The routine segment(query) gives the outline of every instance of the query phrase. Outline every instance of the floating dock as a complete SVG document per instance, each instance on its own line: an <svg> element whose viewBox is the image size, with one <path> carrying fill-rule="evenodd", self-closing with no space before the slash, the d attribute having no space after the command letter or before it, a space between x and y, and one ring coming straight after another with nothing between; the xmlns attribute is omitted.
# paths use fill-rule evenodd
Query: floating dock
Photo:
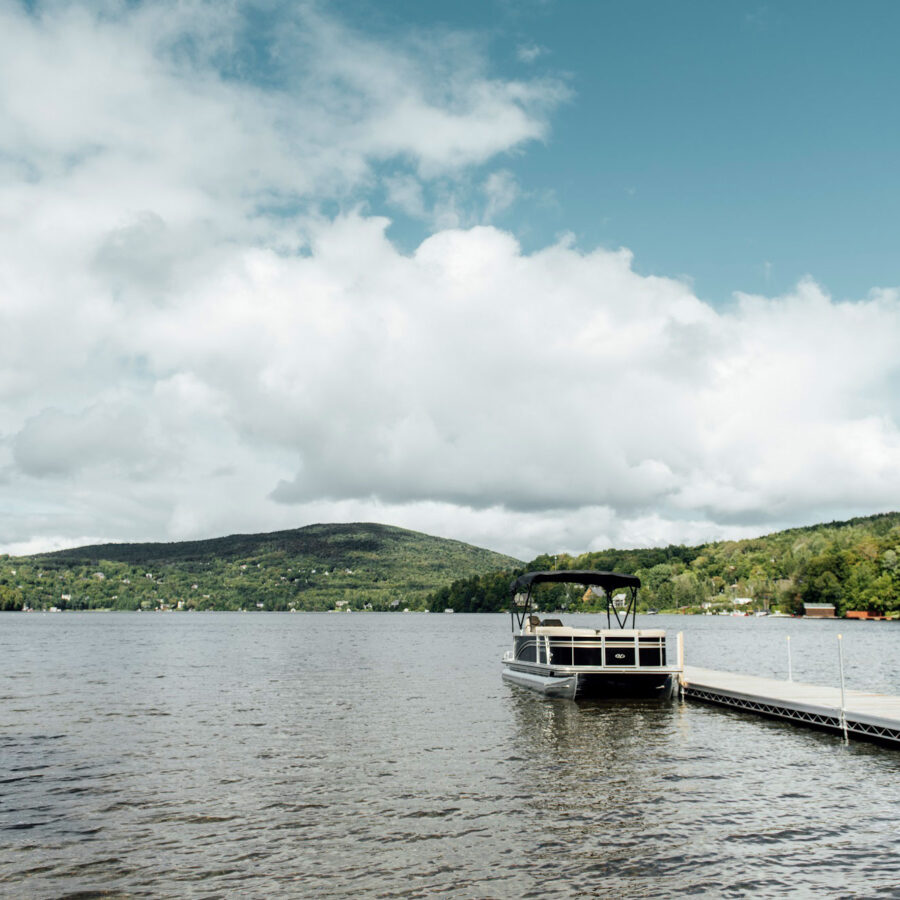
<svg viewBox="0 0 900 900"><path fill-rule="evenodd" d="M841 689L804 683L684 666L682 681L683 697L726 706L804 724L855 738L885 743L900 749L900 697L881 694L847 690L843 691L843 704Z"/></svg>

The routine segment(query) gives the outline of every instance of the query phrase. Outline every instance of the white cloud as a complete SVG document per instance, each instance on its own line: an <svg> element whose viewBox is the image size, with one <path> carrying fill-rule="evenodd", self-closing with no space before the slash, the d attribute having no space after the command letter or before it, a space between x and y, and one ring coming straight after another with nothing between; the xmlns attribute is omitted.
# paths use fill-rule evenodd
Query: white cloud
<svg viewBox="0 0 900 900"><path fill-rule="evenodd" d="M13 456L18 469L26 475L38 477L75 474L84 468L100 465L143 466L154 456L146 430L146 424L134 407L115 411L94 406L78 414L69 414L50 408L27 420L12 442Z"/></svg>
<svg viewBox="0 0 900 900"><path fill-rule="evenodd" d="M485 181L483 187L487 200L484 216L484 222L492 222L498 215L510 208L519 195L519 187L513 174L507 170L500 170L490 174Z"/></svg>
<svg viewBox="0 0 900 900"><path fill-rule="evenodd" d="M517 47L516 54L519 61L530 64L546 53L546 49L534 43L522 44Z"/></svg>
<svg viewBox="0 0 900 900"><path fill-rule="evenodd" d="M558 84L492 79L476 47L452 36L377 44L304 7L272 49L270 79L238 79L237 14L230 8L183 4L90 13L81 7L47 7L35 15L0 6L0 112L10 125L0 184L0 548L37 548L88 535L117 539L172 539L281 528L317 521L381 520L471 541L527 557L543 551L737 536L813 519L900 506L897 367L900 297L885 290L857 303L836 303L809 279L784 298L740 296L732 308L716 309L700 301L684 281L638 276L627 250L580 250L570 238L530 254L500 228L474 226L454 184L481 185L484 221L511 207L520 189L509 170L482 165L546 132L546 111L564 96ZM379 182L393 205L440 228L408 256L393 246L365 201ZM324 201L335 201L342 212L323 213Z"/></svg>
<svg viewBox="0 0 900 900"><path fill-rule="evenodd" d="M387 203L393 208L398 210L411 217L418 219L427 219L427 213L422 182L416 176L409 174L400 174L387 177L384 179Z"/></svg>
<svg viewBox="0 0 900 900"><path fill-rule="evenodd" d="M436 179L428 183L427 197L425 185L418 176L410 174L387 175L383 180L387 205L390 209L399 211L405 215L424 222L434 231L467 227L479 224L489 224L513 205L520 196L521 192L514 174L505 168L491 172L475 186L465 177Z"/></svg>

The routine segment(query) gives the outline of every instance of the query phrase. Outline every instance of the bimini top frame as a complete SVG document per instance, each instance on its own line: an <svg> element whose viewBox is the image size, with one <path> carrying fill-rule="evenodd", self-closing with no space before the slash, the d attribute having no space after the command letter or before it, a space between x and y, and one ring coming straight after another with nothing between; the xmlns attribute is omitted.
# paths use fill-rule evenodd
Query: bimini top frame
<svg viewBox="0 0 900 900"><path fill-rule="evenodd" d="M639 578L635 576L609 572L586 570L565 570L563 571L540 571L526 573L512 580L510 587L511 604L510 609L512 628L521 630L532 609L532 590L534 585L541 583L571 583L603 588L605 596L608 627L610 627L613 615L619 628L623 629L627 626L629 614L631 614L633 628L635 623L637 593L641 583ZM612 591L622 587L629 591L629 600L622 618L613 603Z"/></svg>

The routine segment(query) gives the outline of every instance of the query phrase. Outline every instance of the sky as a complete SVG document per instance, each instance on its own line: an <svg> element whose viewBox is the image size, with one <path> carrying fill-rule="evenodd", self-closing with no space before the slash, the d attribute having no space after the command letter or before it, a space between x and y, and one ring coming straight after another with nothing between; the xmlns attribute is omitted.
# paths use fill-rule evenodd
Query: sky
<svg viewBox="0 0 900 900"><path fill-rule="evenodd" d="M453 538L519 556L735 538L900 508L900 120L899 5L890 1L757 3L550 0L263 2L0 2L0 552L25 553L102 541L184 540L332 522L377 521Z"/></svg>

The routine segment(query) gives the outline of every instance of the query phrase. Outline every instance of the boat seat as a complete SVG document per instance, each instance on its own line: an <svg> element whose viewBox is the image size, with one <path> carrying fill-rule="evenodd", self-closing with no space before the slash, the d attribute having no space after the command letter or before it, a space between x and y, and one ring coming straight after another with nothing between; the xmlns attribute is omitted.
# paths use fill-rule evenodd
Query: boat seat
<svg viewBox="0 0 900 900"><path fill-rule="evenodd" d="M540 624L547 627L562 627L562 622L558 619L544 619Z"/></svg>

